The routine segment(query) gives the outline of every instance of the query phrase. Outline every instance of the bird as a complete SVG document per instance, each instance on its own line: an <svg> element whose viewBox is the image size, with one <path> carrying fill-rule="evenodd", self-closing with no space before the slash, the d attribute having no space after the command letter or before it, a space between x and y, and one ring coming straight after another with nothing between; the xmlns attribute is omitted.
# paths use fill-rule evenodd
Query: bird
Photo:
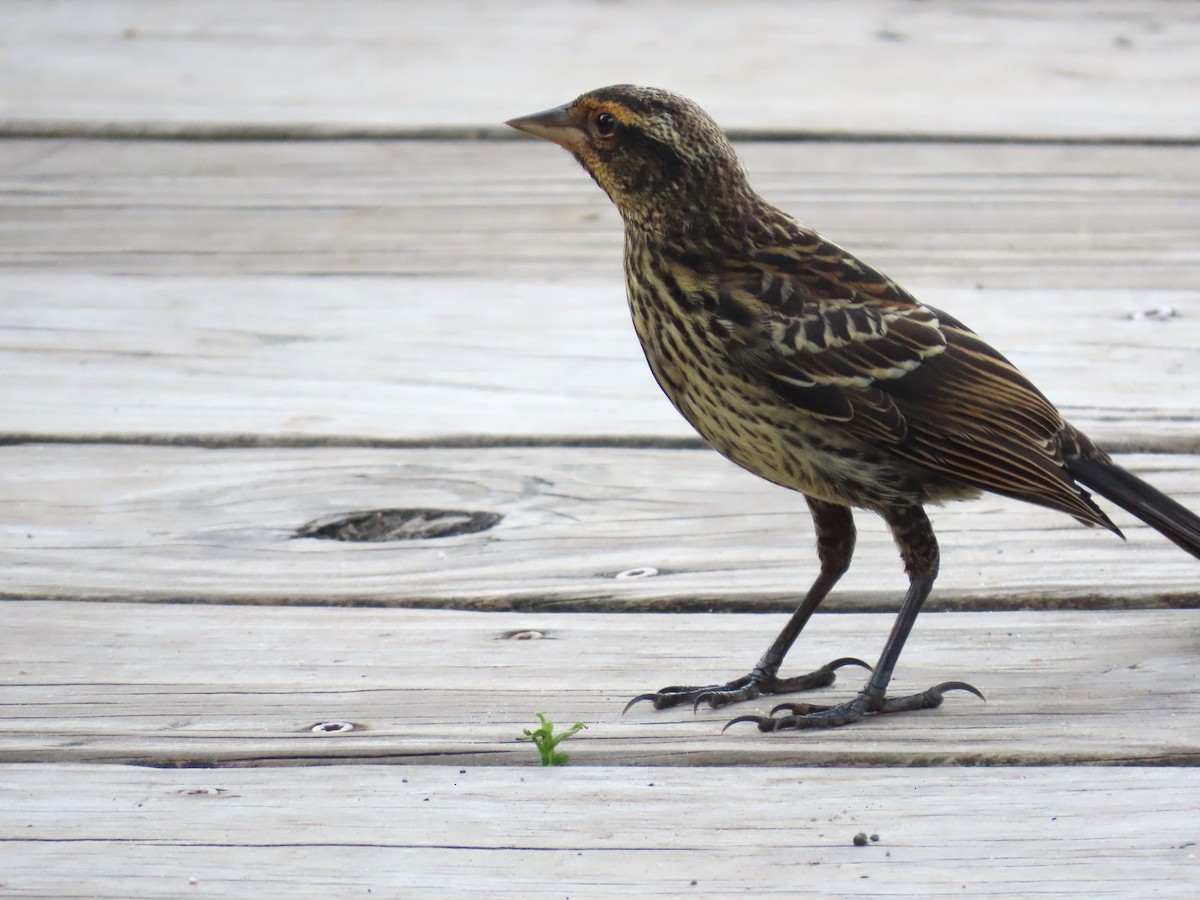
<svg viewBox="0 0 1200 900"><path fill-rule="evenodd" d="M749 721L765 732L841 727L874 715L937 708L949 691L981 692L967 682L949 681L907 696L887 693L899 657L939 571L939 548L925 508L990 492L1066 513L1081 523L1123 535L1090 494L1100 494L1200 559L1200 517L1119 465L1076 427L1005 357L954 316L921 302L891 279L756 194L725 132L697 103L668 90L625 84L591 90L564 105L507 121L508 126L566 149L609 197L623 218L625 289L634 327L652 373L669 400L709 446L747 471L805 496L813 521L820 570L786 625L747 675L722 683L669 686L632 698L661 709L687 703L713 707L830 685L845 665L869 670L867 683L852 699L832 705L784 702L762 715L740 715L725 726ZM845 656L805 675L781 677L782 662L808 621L850 565L855 543L854 509L881 515L896 542L909 584L876 665Z"/></svg>

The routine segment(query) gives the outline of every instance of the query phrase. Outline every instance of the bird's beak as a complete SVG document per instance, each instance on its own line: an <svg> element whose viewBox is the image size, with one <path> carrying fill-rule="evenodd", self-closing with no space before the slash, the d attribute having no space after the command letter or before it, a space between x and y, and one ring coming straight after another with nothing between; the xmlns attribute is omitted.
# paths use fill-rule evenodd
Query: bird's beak
<svg viewBox="0 0 1200 900"><path fill-rule="evenodd" d="M578 151L587 141L587 133L576 124L569 111L570 103L562 106L529 115L508 120L505 124L536 137L550 141L572 151Z"/></svg>

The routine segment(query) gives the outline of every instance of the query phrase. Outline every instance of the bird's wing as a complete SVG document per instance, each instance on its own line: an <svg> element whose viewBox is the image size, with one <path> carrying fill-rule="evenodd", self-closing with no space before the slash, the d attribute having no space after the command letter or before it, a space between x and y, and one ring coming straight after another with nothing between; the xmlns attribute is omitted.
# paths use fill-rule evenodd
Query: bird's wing
<svg viewBox="0 0 1200 900"><path fill-rule="evenodd" d="M1010 362L960 322L915 300L896 284L814 233L804 232L804 240L789 248L761 251L753 268L721 276L710 325L726 337L733 362L771 385L772 389L800 412L833 423L869 443L928 470L966 484L1059 509L1091 524L1112 525L1072 480L1063 463L1062 442L1069 430L1057 410Z"/></svg>

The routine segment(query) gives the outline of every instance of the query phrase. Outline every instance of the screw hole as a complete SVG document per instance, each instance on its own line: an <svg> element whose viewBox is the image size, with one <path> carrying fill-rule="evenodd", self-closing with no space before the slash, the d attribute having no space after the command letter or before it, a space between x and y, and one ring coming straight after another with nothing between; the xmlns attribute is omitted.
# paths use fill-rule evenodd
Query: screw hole
<svg viewBox="0 0 1200 900"><path fill-rule="evenodd" d="M651 577L655 576L659 574L659 569L652 567L637 567L617 573L614 577L619 580L627 580Z"/></svg>

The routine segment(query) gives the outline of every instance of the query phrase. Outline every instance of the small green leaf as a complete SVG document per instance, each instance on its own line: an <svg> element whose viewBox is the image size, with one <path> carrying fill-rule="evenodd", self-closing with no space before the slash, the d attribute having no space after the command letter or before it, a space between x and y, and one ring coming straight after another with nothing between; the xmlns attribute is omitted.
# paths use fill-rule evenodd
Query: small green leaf
<svg viewBox="0 0 1200 900"><path fill-rule="evenodd" d="M533 741L537 749L543 766L560 765L565 765L570 757L566 752L556 752L557 745L587 727L584 723L578 722L560 734L554 734L554 724L541 712L536 713L541 723L541 727L531 730L525 728L517 740L529 740Z"/></svg>

